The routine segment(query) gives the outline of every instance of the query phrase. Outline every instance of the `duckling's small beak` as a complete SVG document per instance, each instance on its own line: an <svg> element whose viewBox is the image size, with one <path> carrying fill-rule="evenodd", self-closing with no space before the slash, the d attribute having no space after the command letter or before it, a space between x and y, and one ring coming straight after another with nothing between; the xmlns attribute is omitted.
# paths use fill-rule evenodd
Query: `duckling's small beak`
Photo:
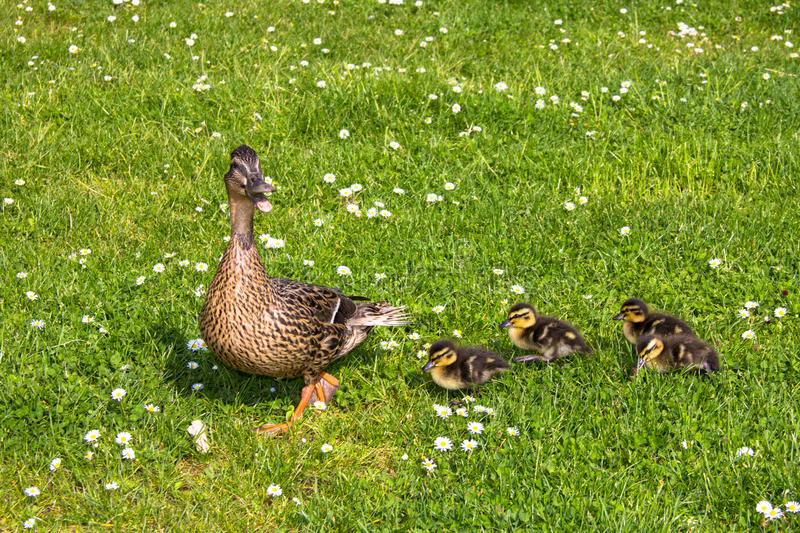
<svg viewBox="0 0 800 533"><path fill-rule="evenodd" d="M498 325L499 328L502 329L509 327L511 324L512 323L508 320L505 320Z"/></svg>
<svg viewBox="0 0 800 533"><path fill-rule="evenodd" d="M427 371L434 367L435 365L436 364L432 361L428 361L424 366L422 369L423 371Z"/></svg>
<svg viewBox="0 0 800 533"><path fill-rule="evenodd" d="M619 320L623 319L623 313L621 312L613 317L612 320Z"/></svg>

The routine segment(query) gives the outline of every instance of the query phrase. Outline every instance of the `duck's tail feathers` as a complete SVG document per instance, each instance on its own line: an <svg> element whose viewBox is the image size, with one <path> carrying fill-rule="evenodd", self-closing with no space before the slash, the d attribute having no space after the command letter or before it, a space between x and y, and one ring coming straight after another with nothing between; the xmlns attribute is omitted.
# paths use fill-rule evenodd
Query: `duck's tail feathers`
<svg viewBox="0 0 800 533"><path fill-rule="evenodd" d="M396 326L411 324L411 319L405 312L405 307L394 307L385 302L372 302L368 303L358 303L356 313L346 321L347 326Z"/></svg>

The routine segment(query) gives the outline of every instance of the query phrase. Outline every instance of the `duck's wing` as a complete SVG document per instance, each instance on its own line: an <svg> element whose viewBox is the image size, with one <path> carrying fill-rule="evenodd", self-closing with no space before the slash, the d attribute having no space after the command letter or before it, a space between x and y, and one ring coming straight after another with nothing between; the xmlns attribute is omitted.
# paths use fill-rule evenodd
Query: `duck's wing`
<svg viewBox="0 0 800 533"><path fill-rule="evenodd" d="M338 289L298 282L287 278L270 278L269 282L278 297L281 306L297 311L303 309L319 321L323 323L330 323L343 324L356 313L357 307L355 302Z"/></svg>

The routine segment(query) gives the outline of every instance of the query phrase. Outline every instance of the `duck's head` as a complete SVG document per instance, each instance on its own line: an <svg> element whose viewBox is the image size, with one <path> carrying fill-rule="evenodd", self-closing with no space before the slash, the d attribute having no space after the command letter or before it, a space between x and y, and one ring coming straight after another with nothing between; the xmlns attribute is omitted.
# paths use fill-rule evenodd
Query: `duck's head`
<svg viewBox="0 0 800 533"><path fill-rule="evenodd" d="M257 153L250 146L242 145L232 151L229 170L225 175L225 181L231 203L245 201L251 202L258 210L266 213L271 211L272 205L266 197L277 189L265 181Z"/></svg>
<svg viewBox="0 0 800 533"><path fill-rule="evenodd" d="M427 371L435 367L442 367L451 365L456 361L457 357L456 348L453 342L446 340L440 340L433 343L428 349L429 355L429 360L423 368L422 371Z"/></svg>
<svg viewBox="0 0 800 533"><path fill-rule="evenodd" d="M657 335L648 334L639 338L636 344L636 350L641 362L647 362L660 356L664 349L664 341Z"/></svg>
<svg viewBox="0 0 800 533"><path fill-rule="evenodd" d="M503 329L509 327L526 329L534 325L536 321L536 313L533 307L527 303L519 303L514 305L509 309L506 320L499 324L499 328Z"/></svg>
<svg viewBox="0 0 800 533"><path fill-rule="evenodd" d="M643 322L647 316L648 310L647 306L643 300L636 298L630 298L622 304L620 312L611 319L616 320L623 320L631 322Z"/></svg>

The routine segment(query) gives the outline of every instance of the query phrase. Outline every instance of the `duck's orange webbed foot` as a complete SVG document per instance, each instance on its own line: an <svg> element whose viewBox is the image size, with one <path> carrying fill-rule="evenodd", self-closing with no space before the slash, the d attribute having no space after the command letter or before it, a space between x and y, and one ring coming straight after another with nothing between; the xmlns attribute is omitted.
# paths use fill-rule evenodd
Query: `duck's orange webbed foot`
<svg viewBox="0 0 800 533"><path fill-rule="evenodd" d="M302 389L300 402L298 404L289 420L285 423L279 424L264 424L253 429L254 433L270 436L280 434L288 431L292 424L301 417L310 400L315 388L321 385L318 383L314 385L307 385Z"/></svg>
<svg viewBox="0 0 800 533"><path fill-rule="evenodd" d="M331 400L339 386L339 381L333 376L324 372L320 374L320 380L313 386L314 390L309 401L313 404L316 401L321 398L327 405Z"/></svg>
<svg viewBox="0 0 800 533"><path fill-rule="evenodd" d="M253 429L253 432L257 434L270 436L279 434L287 432L289 428L289 423L284 423L282 424L265 424L258 426Z"/></svg>

